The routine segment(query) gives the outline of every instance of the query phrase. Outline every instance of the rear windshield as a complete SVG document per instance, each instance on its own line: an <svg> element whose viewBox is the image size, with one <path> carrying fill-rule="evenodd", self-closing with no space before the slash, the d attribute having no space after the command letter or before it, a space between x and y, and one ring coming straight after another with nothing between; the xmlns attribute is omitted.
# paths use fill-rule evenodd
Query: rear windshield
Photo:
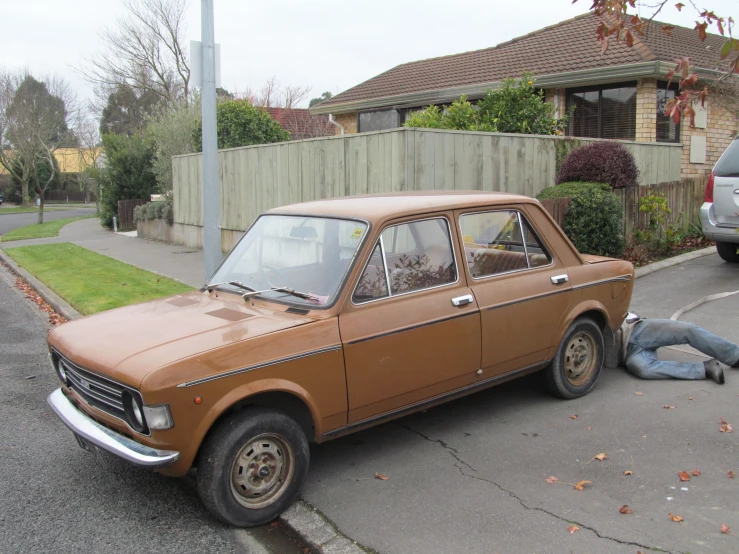
<svg viewBox="0 0 739 554"><path fill-rule="evenodd" d="M720 177L739 177L739 139L735 139L729 146L716 165L714 169L714 175Z"/></svg>

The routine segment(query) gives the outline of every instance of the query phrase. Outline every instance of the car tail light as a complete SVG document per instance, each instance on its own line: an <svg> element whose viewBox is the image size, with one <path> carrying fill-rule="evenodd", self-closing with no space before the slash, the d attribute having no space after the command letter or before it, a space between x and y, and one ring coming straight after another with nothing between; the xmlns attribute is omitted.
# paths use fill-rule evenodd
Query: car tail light
<svg viewBox="0 0 739 554"><path fill-rule="evenodd" d="M705 202L713 202L714 192L714 181L715 177L712 171L707 182L705 193Z"/></svg>

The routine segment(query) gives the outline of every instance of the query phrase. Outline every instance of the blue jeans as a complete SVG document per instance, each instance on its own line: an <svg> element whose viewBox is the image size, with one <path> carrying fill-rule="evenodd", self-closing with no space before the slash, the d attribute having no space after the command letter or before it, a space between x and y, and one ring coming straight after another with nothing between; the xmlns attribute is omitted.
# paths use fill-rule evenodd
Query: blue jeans
<svg viewBox="0 0 739 554"><path fill-rule="evenodd" d="M727 365L735 365L739 360L739 346L723 339L691 323L665 319L647 319L638 323L634 329L629 341L625 365L629 372L643 379L664 379L668 378L689 379L706 379L704 362L679 362L658 360L656 351L659 347L687 344L707 355L717 359Z"/></svg>

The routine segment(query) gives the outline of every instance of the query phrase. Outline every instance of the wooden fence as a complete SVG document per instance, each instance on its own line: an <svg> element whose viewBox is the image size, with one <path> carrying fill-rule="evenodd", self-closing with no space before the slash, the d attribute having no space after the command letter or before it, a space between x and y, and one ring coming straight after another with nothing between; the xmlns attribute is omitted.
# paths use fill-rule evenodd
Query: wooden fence
<svg viewBox="0 0 739 554"><path fill-rule="evenodd" d="M44 198L46 202L89 202L94 203L97 199L95 192L85 191L75 191L53 190L45 193Z"/></svg>
<svg viewBox="0 0 739 554"><path fill-rule="evenodd" d="M117 202L118 208L118 231L130 231L136 229L136 225L133 218L133 212L135 207L145 204L146 201L138 199L132 199L128 200L121 200Z"/></svg>
<svg viewBox="0 0 739 554"><path fill-rule="evenodd" d="M567 139L562 137L401 128L392 130L222 150L219 154L221 198L221 227L226 234L245 230L260 213L277 206L317 199L361 194L434 189L500 191L534 196L555 182L557 150ZM181 229L196 235L202 225L202 163L200 154L173 157L173 197L174 223ZM681 144L623 142L635 157L643 185L680 180ZM584 138L583 143L595 142Z"/></svg>

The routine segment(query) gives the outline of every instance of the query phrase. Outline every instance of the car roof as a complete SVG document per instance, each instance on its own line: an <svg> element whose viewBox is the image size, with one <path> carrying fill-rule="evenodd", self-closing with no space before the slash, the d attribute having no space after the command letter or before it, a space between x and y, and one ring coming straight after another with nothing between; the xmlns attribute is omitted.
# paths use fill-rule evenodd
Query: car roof
<svg viewBox="0 0 739 554"><path fill-rule="evenodd" d="M305 202L274 208L266 213L271 213L330 216L334 217L362 219L375 223L398 217L447 210L483 207L514 203L531 203L536 201L529 197L508 193L472 191L413 191L409 192L353 196Z"/></svg>

